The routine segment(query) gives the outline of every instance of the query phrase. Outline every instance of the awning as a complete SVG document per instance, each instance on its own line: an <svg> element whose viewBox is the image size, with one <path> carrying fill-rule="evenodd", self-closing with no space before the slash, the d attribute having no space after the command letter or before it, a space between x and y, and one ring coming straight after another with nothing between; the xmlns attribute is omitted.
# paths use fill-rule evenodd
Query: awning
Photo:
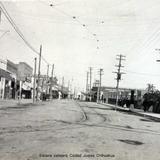
<svg viewBox="0 0 160 160"><path fill-rule="evenodd" d="M58 86L54 85L52 88L52 91L58 91Z"/></svg>
<svg viewBox="0 0 160 160"><path fill-rule="evenodd" d="M0 68L0 77L3 77L9 80L13 79L12 78L9 72L4 70Z"/></svg>
<svg viewBox="0 0 160 160"><path fill-rule="evenodd" d="M23 91L24 90L26 90L30 91L32 87L32 84L25 81L22 86Z"/></svg>

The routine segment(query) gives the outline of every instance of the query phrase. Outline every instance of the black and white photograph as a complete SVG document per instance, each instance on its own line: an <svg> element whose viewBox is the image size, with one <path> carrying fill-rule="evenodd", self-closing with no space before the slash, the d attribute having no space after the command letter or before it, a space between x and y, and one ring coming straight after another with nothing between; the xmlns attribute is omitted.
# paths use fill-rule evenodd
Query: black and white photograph
<svg viewBox="0 0 160 160"><path fill-rule="evenodd" d="M0 0L0 160L160 160L160 0Z"/></svg>

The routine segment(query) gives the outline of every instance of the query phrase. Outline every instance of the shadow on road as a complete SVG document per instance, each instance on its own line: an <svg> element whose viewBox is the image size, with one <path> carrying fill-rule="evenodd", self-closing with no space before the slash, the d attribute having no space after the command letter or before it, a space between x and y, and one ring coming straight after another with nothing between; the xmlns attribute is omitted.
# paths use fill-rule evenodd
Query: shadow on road
<svg viewBox="0 0 160 160"><path fill-rule="evenodd" d="M127 140L119 139L117 140L119 141L127 144L136 145L140 145L145 144L139 141L129 140L125 139Z"/></svg>

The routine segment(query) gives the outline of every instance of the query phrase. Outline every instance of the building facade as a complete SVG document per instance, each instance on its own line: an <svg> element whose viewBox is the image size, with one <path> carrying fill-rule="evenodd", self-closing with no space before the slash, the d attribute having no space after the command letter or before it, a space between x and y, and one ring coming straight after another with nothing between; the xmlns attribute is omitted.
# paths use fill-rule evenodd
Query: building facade
<svg viewBox="0 0 160 160"><path fill-rule="evenodd" d="M25 62L19 62L19 64L17 64L18 72L18 79L23 81L28 80L29 81L30 80L32 76L33 68L30 66Z"/></svg>
<svg viewBox="0 0 160 160"><path fill-rule="evenodd" d="M21 91L21 95L23 98L27 98L28 99L32 97L32 76L33 68L25 62L19 62L19 64L17 64L18 72L18 73L17 77L18 81L22 82L20 83L21 85L20 84Z"/></svg>
<svg viewBox="0 0 160 160"><path fill-rule="evenodd" d="M132 95L132 92L134 97L135 98L133 98L137 104L138 103L141 101L143 96L146 92L147 91L143 89L139 89L123 88L119 88L118 96L118 100L120 101L125 100L130 100ZM117 92L115 87L103 87L105 86L101 87L100 92L100 99L101 101L106 103L115 104L116 102L116 100ZM98 87L94 86L92 89L92 97L93 101L96 101L97 99L97 93Z"/></svg>

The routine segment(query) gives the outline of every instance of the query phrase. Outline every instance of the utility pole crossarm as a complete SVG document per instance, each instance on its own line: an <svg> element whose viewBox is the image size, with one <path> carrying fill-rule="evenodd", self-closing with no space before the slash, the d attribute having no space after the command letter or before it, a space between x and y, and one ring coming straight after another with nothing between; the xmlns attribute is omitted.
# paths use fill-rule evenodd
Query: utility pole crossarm
<svg viewBox="0 0 160 160"><path fill-rule="evenodd" d="M115 67L119 67L119 65L115 65ZM122 66L120 63L120 67L123 67L125 66ZM122 59L121 58L121 60L122 60Z"/></svg>

